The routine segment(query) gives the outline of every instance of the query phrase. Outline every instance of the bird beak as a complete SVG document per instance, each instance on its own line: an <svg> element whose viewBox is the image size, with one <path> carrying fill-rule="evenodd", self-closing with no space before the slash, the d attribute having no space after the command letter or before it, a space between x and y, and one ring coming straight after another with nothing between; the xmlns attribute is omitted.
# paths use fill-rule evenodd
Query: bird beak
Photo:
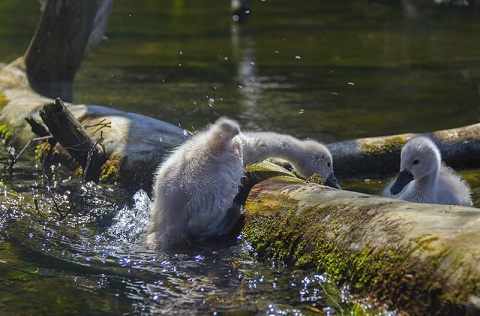
<svg viewBox="0 0 480 316"><path fill-rule="evenodd" d="M330 174L324 182L324 185L326 185L333 188L340 189L342 189L341 188L335 175L334 172L331 172Z"/></svg>
<svg viewBox="0 0 480 316"><path fill-rule="evenodd" d="M391 194L395 195L401 192L406 185L414 179L414 177L412 173L406 169L404 169L398 174L397 178L392 186L391 185L390 192Z"/></svg>

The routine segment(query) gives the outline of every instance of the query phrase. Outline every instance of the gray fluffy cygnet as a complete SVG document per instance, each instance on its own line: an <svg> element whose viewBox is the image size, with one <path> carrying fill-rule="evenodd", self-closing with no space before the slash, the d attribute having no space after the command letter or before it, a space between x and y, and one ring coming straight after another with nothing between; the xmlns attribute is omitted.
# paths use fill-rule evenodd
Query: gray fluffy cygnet
<svg viewBox="0 0 480 316"><path fill-rule="evenodd" d="M154 197L147 241L149 248L157 249L165 249L175 244L188 243L227 233L232 229L232 221L226 220L227 215L240 186L243 175L242 146L240 139L236 136L241 132L239 126L235 121L224 118L220 118L205 131L197 134L175 150L158 168L154 182Z"/></svg>
<svg viewBox="0 0 480 316"><path fill-rule="evenodd" d="M300 140L289 135L278 134L271 132L246 132L239 135L243 145L243 158L245 166L257 163L269 158L280 158L288 161L293 167L297 174L304 178L308 178L316 174L322 178L324 184L334 188L341 189L333 170L333 159L331 154L327 147L320 143L314 140Z"/></svg>
<svg viewBox="0 0 480 316"><path fill-rule="evenodd" d="M307 178L315 174L320 175L326 184L336 188L340 188L333 172L333 163L331 154L325 146L313 140L299 140L291 136L272 133L255 132L242 134L237 123L226 118L220 118L205 131L197 134L175 150L158 168L154 181L154 197L147 241L149 248L156 249L165 249L177 244L191 243L228 234L235 228L242 215L241 210L232 206L244 175L243 166L250 165L271 157L278 157L288 160L299 174Z"/></svg>
<svg viewBox="0 0 480 316"><path fill-rule="evenodd" d="M401 152L401 157L400 172L396 179L389 184L383 192L383 195L407 201L423 203L442 204L468 206L472 206L472 202L470 194L470 188L467 183L456 174L456 172L442 163L440 151L431 139L423 136L419 136L407 141Z"/></svg>

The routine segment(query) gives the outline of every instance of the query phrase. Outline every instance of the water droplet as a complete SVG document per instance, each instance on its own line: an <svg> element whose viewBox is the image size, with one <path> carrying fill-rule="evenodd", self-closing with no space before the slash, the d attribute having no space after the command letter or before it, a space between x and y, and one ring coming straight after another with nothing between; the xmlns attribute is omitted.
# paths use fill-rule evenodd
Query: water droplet
<svg viewBox="0 0 480 316"><path fill-rule="evenodd" d="M294 57L296 58L294 59L300 60L301 58L302 57L298 55Z"/></svg>
<svg viewBox="0 0 480 316"><path fill-rule="evenodd" d="M300 109L299 112L299 114L302 114L306 111L304 109Z"/></svg>
<svg viewBox="0 0 480 316"><path fill-rule="evenodd" d="M348 82L348 84L353 86L356 85L352 82Z"/></svg>
<svg viewBox="0 0 480 316"><path fill-rule="evenodd" d="M226 55L224 58L225 61L228 61L228 57Z"/></svg>
<svg viewBox="0 0 480 316"><path fill-rule="evenodd" d="M208 103L209 106L212 107L213 107L215 100L213 98L209 98Z"/></svg>
<svg viewBox="0 0 480 316"><path fill-rule="evenodd" d="M180 50L179 54L182 55L183 53L184 52Z"/></svg>
<svg viewBox="0 0 480 316"><path fill-rule="evenodd" d="M332 94L337 95L339 94L335 92L331 92L333 93Z"/></svg>

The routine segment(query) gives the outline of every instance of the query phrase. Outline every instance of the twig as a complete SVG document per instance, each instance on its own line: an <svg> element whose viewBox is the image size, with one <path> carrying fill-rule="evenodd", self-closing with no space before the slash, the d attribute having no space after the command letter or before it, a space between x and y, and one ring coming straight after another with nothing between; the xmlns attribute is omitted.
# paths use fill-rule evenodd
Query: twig
<svg viewBox="0 0 480 316"><path fill-rule="evenodd" d="M105 123L106 119L103 119L98 123L90 125L84 125L85 130L86 129L94 127L98 127L92 134L92 135L96 133L100 130L104 128L111 128L111 123L110 121L106 122Z"/></svg>
<svg viewBox="0 0 480 316"><path fill-rule="evenodd" d="M40 212L38 204L38 200L36 199L34 199L35 208L37 212L37 214L40 214Z"/></svg>
<svg viewBox="0 0 480 316"><path fill-rule="evenodd" d="M72 202L68 210L62 218L63 221L71 212L74 206L75 206L76 200L81 189L86 180L87 173L93 156L95 147L101 143L104 139L103 136L103 132L101 131L100 137L96 140L95 144L91 147L88 153L86 165L83 171L83 175L82 180L76 190L72 198Z"/></svg>
<svg viewBox="0 0 480 316"><path fill-rule="evenodd" d="M9 165L9 171L11 177L13 168L14 165L25 151L31 144L32 142L36 141L40 141L50 139L54 137L50 135L48 136L41 137L37 138L34 138L30 139L27 143L22 149L17 156L12 159Z"/></svg>
<svg viewBox="0 0 480 316"><path fill-rule="evenodd" d="M47 182L46 188L52 199L57 212L58 212L61 218L63 218L63 215L57 203L54 195L50 188L50 180L48 176L45 172L46 168L45 169L46 161L46 155L44 155L42 162L42 171L43 175Z"/></svg>

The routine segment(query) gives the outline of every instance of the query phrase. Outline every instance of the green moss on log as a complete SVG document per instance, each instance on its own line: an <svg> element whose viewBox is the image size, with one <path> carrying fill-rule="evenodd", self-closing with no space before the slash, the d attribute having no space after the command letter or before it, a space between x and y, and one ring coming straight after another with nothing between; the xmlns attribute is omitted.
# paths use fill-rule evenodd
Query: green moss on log
<svg viewBox="0 0 480 316"><path fill-rule="evenodd" d="M408 139L405 138L400 136L395 136L391 138L386 138L383 143L379 144L375 144L367 142L364 145L366 149L369 154L379 155L383 155L389 153L398 153L401 149Z"/></svg>
<svg viewBox="0 0 480 316"><path fill-rule="evenodd" d="M5 94L1 93L0 94L0 109L1 109L10 102L10 99L9 101Z"/></svg>
<svg viewBox="0 0 480 316"><path fill-rule="evenodd" d="M1 124L0 127L0 138L3 140L4 144L8 144L13 138L14 135L13 134L10 130L7 124Z"/></svg>
<svg viewBox="0 0 480 316"><path fill-rule="evenodd" d="M112 183L119 180L120 178L120 174L123 162L123 159L122 159L118 157L112 156L105 162L101 168L100 181L106 183Z"/></svg>
<svg viewBox="0 0 480 316"><path fill-rule="evenodd" d="M13 138L13 134L10 130L9 126L7 124L3 124L1 125L0 126L0 138L3 140L4 144L8 144ZM2 108L10 102L10 101L5 94L1 93L0 94L0 109L4 109Z"/></svg>
<svg viewBox="0 0 480 316"><path fill-rule="evenodd" d="M415 314L426 314L464 312L465 305L472 293L476 295L480 287L478 275L464 273L463 279L450 286L448 291L444 291L444 285L451 281L452 274L466 269L461 260L450 262L447 273L443 272L445 262L452 260L450 250L431 247L440 237L429 234L425 234L414 239L405 238L405 228L400 221L384 215L388 212L389 202L351 209L349 204L333 204L326 202L311 207L308 202L292 198L295 194L283 193L293 190L300 195L316 185L315 194L327 189L314 184L305 184L301 186L286 177L266 180L253 188L246 204L246 220L243 235L244 239L249 242L258 258L279 262L298 268L314 269L322 273L326 273L335 281L348 284L354 293L364 296L374 295L380 302L388 304L392 308ZM370 234L365 228L382 222L380 231Z"/></svg>

